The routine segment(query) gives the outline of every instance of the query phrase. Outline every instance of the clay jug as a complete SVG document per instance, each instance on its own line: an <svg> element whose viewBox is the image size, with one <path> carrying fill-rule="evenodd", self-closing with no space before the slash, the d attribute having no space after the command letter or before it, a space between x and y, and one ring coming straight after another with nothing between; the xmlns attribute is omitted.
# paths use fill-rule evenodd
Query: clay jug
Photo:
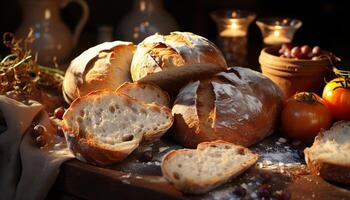
<svg viewBox="0 0 350 200"><path fill-rule="evenodd" d="M32 29L33 27L35 40L31 46L32 54L36 56L39 64L43 65L52 66L56 63L60 64L68 61L69 58L74 48L78 41L80 34L88 19L89 11L87 3L83 0L20 0L23 12L23 19L22 23L16 32L16 36L21 37L26 37L31 27ZM69 4L74 2L81 6L83 12L80 20L76 25L73 34L63 22L60 17L60 10Z"/></svg>

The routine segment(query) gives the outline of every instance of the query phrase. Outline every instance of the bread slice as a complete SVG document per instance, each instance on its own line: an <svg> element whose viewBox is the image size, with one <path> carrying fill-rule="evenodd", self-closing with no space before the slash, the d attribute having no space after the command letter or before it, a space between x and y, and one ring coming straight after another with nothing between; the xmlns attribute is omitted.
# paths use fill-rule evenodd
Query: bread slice
<svg viewBox="0 0 350 200"><path fill-rule="evenodd" d="M171 127L173 120L170 109L166 107L153 104L145 104L123 94L118 94L112 91L95 91L85 96L78 98L74 101L66 112L63 118L63 128L69 147L78 159L97 165L105 165L120 161L129 155L137 147L142 140L152 140L160 137Z"/></svg>
<svg viewBox="0 0 350 200"><path fill-rule="evenodd" d="M318 175L327 180L348 184L350 184L350 121L341 121L334 124L330 129L325 131L321 131L310 148L307 148L304 150L306 162L309 168L314 174Z"/></svg>
<svg viewBox="0 0 350 200"><path fill-rule="evenodd" d="M216 141L212 142L205 142L198 144L197 149L195 150L186 149L174 150L165 155L162 161L161 168L164 177L173 184L178 189L186 193L201 194L206 192L226 182L230 179L237 176L256 163L259 156L248 149L247 148L223 141Z"/></svg>
<svg viewBox="0 0 350 200"><path fill-rule="evenodd" d="M168 93L164 91L159 87L156 85L148 83L140 83L136 82L132 83L128 82L126 82L120 86L116 91L118 93L122 93L127 95L137 100L142 101L145 103L154 103L165 106L169 106L170 99Z"/></svg>

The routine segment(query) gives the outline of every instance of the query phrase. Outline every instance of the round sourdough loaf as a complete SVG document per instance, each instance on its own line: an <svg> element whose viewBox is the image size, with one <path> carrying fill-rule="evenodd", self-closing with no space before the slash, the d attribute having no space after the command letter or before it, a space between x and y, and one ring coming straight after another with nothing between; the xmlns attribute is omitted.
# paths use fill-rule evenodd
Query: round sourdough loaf
<svg viewBox="0 0 350 200"><path fill-rule="evenodd" d="M108 89L113 90L117 88L126 81L131 81L130 72L130 65L136 46L129 42L116 41L112 42L106 42L91 48L85 51L71 62L69 67L67 70L63 83L63 94L67 102L70 103L76 98L87 94L92 91L102 89Z"/></svg>
<svg viewBox="0 0 350 200"><path fill-rule="evenodd" d="M176 99L172 111L175 118L174 138L181 144L187 147L194 148L201 142L218 140L222 140L245 146L249 146L256 143L272 133L277 122L282 104L282 94L279 88L269 79L264 76L260 73L246 68L234 67L225 72L221 72L210 78L204 79L190 83L181 89Z"/></svg>
<svg viewBox="0 0 350 200"><path fill-rule="evenodd" d="M133 81L146 82L152 82L167 90L171 90L175 91L192 79L196 79L205 75L212 74L223 71L227 68L226 62L220 50L211 42L206 38L187 32L173 32L168 35L164 35L156 34L148 37L141 43L138 46L132 61L131 68L131 74Z"/></svg>

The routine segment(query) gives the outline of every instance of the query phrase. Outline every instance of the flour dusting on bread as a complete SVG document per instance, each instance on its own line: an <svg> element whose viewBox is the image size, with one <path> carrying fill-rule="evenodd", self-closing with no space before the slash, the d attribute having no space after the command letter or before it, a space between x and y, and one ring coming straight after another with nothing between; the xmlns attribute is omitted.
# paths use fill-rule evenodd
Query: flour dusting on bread
<svg viewBox="0 0 350 200"><path fill-rule="evenodd" d="M272 133L277 123L282 104L282 94L277 85L267 78L258 73L246 68L234 67L225 72L221 72L214 76L206 78L200 80L197 93L187 93L188 97L183 95L178 95L173 107L173 112L175 115L175 130L178 130L174 134L175 138L184 146L193 148L197 144L204 141L223 140L244 146L248 146L256 143ZM197 102L195 106L186 106L183 102L185 97ZM188 90L193 87L190 82L183 90ZM192 119L197 119L199 117L200 123L193 123Z"/></svg>
<svg viewBox="0 0 350 200"><path fill-rule="evenodd" d="M230 128L235 126L235 124L240 123L244 120L247 120L262 111L262 104L260 100L256 97L246 93L242 93L240 89L235 86L230 84L222 83L212 82L213 88L215 95L215 109L216 115L222 115L222 118L225 118L224 115L233 115L231 114L236 112L237 120L233 120L228 117L227 116L227 120L214 120L213 127L219 128L223 126Z"/></svg>
<svg viewBox="0 0 350 200"><path fill-rule="evenodd" d="M174 184L176 188L186 193L200 194L208 191L224 183L230 179L240 174L254 164L258 160L258 155L253 153L246 148L222 141L216 141L212 142L207 142L199 144L196 150L183 149L171 151L163 157L161 168L163 174L167 180Z"/></svg>
<svg viewBox="0 0 350 200"><path fill-rule="evenodd" d="M181 89L178 95L177 101L181 99L181 102L188 102L190 104L195 104L196 102L196 95L199 85L200 81L195 81L190 83L185 87Z"/></svg>
<svg viewBox="0 0 350 200"><path fill-rule="evenodd" d="M179 114L184 112L184 110L190 109L192 113L197 113L196 109L197 101L197 92L200 82L201 81L195 81L197 82L192 82L190 83L185 87L181 89L176 100L172 110L173 115ZM184 119L189 125L189 127L197 126L199 123L199 119L197 114L186 117L184 117Z"/></svg>
<svg viewBox="0 0 350 200"><path fill-rule="evenodd" d="M216 45L205 38L188 32L173 32L167 35L154 34L146 38L138 45L132 61L130 70L133 81L150 82L156 84L172 93L177 93L180 88L189 81L199 79L203 76L212 75L226 69L227 65L223 55Z"/></svg>
<svg viewBox="0 0 350 200"><path fill-rule="evenodd" d="M200 48L204 48L209 46L213 46L214 45L210 41L203 37L187 32L171 32L171 37L158 34L153 35L146 38L146 39L140 44L145 46L148 44L153 44L151 43L157 44L157 43L166 45L167 46L175 50L177 53L189 58L193 59L195 63L200 63L201 55L204 53L195 49ZM184 40L177 40L176 38L172 39L170 39L177 36L181 36Z"/></svg>

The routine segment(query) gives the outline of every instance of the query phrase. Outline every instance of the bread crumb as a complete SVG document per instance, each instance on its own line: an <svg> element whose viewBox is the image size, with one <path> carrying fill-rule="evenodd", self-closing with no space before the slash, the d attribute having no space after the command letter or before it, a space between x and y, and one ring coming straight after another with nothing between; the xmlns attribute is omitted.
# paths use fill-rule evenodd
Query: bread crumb
<svg viewBox="0 0 350 200"><path fill-rule="evenodd" d="M254 199L258 197L256 193L254 192L252 192L250 196L252 196L250 197Z"/></svg>
<svg viewBox="0 0 350 200"><path fill-rule="evenodd" d="M278 139L278 142L282 143L286 143L288 141L286 139L281 137L281 138Z"/></svg>
<svg viewBox="0 0 350 200"><path fill-rule="evenodd" d="M131 184L132 183L128 180L124 179L120 181L124 182L123 183L127 184Z"/></svg>
<svg viewBox="0 0 350 200"><path fill-rule="evenodd" d="M127 173L123 175L122 174L121 178L130 178L131 177L131 173Z"/></svg>

